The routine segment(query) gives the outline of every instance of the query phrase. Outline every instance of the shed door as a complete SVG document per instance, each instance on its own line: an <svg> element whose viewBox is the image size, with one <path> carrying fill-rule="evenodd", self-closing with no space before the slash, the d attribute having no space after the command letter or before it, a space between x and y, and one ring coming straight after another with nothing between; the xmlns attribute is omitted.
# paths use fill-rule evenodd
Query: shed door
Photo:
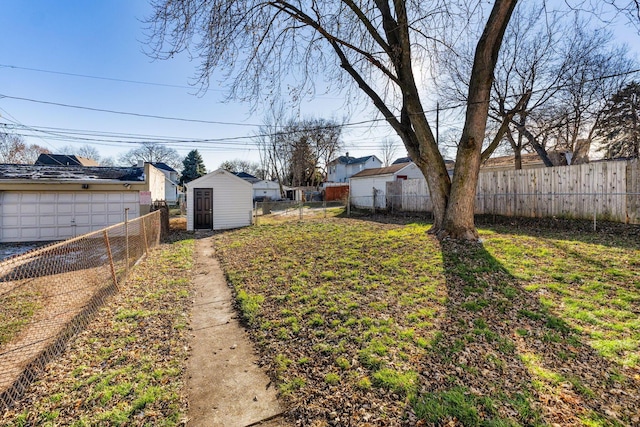
<svg viewBox="0 0 640 427"><path fill-rule="evenodd" d="M208 189L196 188L194 191L194 229L213 229L213 210L212 201L213 189L209 188Z"/></svg>

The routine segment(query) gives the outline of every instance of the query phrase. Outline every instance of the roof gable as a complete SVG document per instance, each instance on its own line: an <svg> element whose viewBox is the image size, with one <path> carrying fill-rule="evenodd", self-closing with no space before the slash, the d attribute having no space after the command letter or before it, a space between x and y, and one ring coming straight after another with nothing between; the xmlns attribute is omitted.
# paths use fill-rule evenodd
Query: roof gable
<svg viewBox="0 0 640 427"><path fill-rule="evenodd" d="M339 163L347 165L361 164L365 163L370 159L374 159L380 161L375 155L370 155L366 156L357 158L348 156L340 156L330 162L330 164Z"/></svg>
<svg viewBox="0 0 640 427"><path fill-rule="evenodd" d="M158 169L160 169L166 171L178 173L177 172L175 169L163 162L150 162L150 164Z"/></svg>
<svg viewBox="0 0 640 427"><path fill-rule="evenodd" d="M200 177L185 184L186 188L195 188L199 185L203 185L208 181L217 176L223 176L231 178L239 182L252 188L252 184L246 180L239 177L235 174L225 170L221 168Z"/></svg>
<svg viewBox="0 0 640 427"><path fill-rule="evenodd" d="M79 156L73 155L51 154L43 154L45 153L39 155L38 159L36 160L35 165L65 166L98 166L97 162L91 159Z"/></svg>
<svg viewBox="0 0 640 427"><path fill-rule="evenodd" d="M353 175L351 178L358 178L363 177L385 175L394 174L414 163L400 163L385 167L377 168L365 169Z"/></svg>

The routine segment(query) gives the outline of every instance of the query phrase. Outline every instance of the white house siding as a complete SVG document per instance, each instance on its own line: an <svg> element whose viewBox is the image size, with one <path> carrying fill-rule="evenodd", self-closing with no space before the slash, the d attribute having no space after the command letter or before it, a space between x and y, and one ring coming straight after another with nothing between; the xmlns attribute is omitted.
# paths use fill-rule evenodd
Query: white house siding
<svg viewBox="0 0 640 427"><path fill-rule="evenodd" d="M174 183L168 178L166 178L165 181L165 201L169 204L175 204L177 200L178 196L177 185Z"/></svg>
<svg viewBox="0 0 640 427"><path fill-rule="evenodd" d="M148 178L149 186L149 190L152 196L152 201L160 200L164 200L166 194L165 193L165 174L161 170L154 167L150 165L146 165L149 166L147 170L149 175Z"/></svg>
<svg viewBox="0 0 640 427"><path fill-rule="evenodd" d="M386 208L386 183L394 181L400 176L406 177L408 179L425 179L418 167L413 163L409 163L407 166L392 174L390 173L382 175L372 175L360 177L350 177L350 196L351 202L355 207L366 208L373 208L374 199L373 195L374 187L376 190L376 195L375 200L376 208Z"/></svg>
<svg viewBox="0 0 640 427"><path fill-rule="evenodd" d="M250 225L252 221L253 196L252 185L248 182L222 169L218 169L187 184L187 230L194 230L194 188L209 188L213 190L213 229L218 230L242 227Z"/></svg>
<svg viewBox="0 0 640 427"><path fill-rule="evenodd" d="M349 178L353 175L365 169L379 168L383 165L376 156L371 156L363 163L347 164L336 162L329 166L327 181L332 182L347 183Z"/></svg>
<svg viewBox="0 0 640 427"><path fill-rule="evenodd" d="M386 182L390 182L396 179L394 175L389 174L387 175L382 175L350 179L350 196L351 202L355 207L364 208L372 208L374 200L373 193L375 187L376 192L376 208L382 208L386 207Z"/></svg>
<svg viewBox="0 0 640 427"><path fill-rule="evenodd" d="M276 182L262 180L264 181L259 181L253 184L253 198L259 198L280 199L281 197L279 184Z"/></svg>
<svg viewBox="0 0 640 427"><path fill-rule="evenodd" d="M346 170L347 178L342 182L347 182L349 177L363 170L368 169L379 168L383 165L377 158L372 156L363 163L346 165Z"/></svg>
<svg viewBox="0 0 640 427"><path fill-rule="evenodd" d="M130 220L140 215L139 195L138 191L105 192L20 191L0 191L0 242L21 242L62 240L104 228L124 221L124 212L127 207Z"/></svg>

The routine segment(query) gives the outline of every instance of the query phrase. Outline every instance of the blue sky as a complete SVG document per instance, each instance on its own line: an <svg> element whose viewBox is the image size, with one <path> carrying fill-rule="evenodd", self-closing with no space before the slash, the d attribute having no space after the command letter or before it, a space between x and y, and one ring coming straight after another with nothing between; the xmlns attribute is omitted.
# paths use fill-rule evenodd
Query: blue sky
<svg viewBox="0 0 640 427"><path fill-rule="evenodd" d="M150 6L143 0L88 1L84 0L2 0L2 12L0 16L0 95L33 100L29 101L0 97L0 123L18 124L27 126L72 129L189 139L247 137L258 129L253 125L263 123L263 112L257 111L252 114L248 105L235 102L224 103L225 88L214 79L205 96L196 96L197 89L191 86L197 64L184 55L168 61L154 61L142 52L145 48L144 19L150 12ZM169 144L184 156L193 148L199 148L208 169L216 169L222 161L239 158L255 161L259 159L255 146L247 139L212 144ZM327 118L343 116L342 100L327 97L302 105L302 115L313 114ZM235 126L163 120L62 107L33 101L42 101L123 112L210 121L239 123ZM370 132L361 129L356 136L355 130L345 135L346 149L355 154L370 153L374 145L368 141L360 151L353 144L360 144L370 138ZM54 152L59 147L72 144L83 145L84 141L60 141L54 136L40 133L40 137L27 137L28 142L44 146ZM105 156L117 157L118 153L134 148L134 144L91 143ZM52 73L45 71L155 83L179 87L140 84ZM380 135L392 134L385 128ZM365 114L360 119L369 119L371 115Z"/></svg>
<svg viewBox="0 0 640 427"><path fill-rule="evenodd" d="M0 27L0 96L0 119L0 123L37 127L71 129L187 139L248 137L257 130L255 125L262 122L264 114L260 111L250 112L249 105L223 102L225 89L214 77L210 88L204 96L195 96L196 89L190 87L197 64L184 55L168 61L154 61L144 54L144 19L150 12L150 6L143 0L1 0ZM169 144L183 156L194 147L199 149L209 170L216 169L223 161L239 158L257 161L259 157L255 147L247 138L210 144ZM390 128L383 124L376 129L353 128L344 133L345 149L353 155L379 154L378 143L385 137L395 138ZM313 115L327 118L344 116L343 102L333 94L301 105L302 115ZM42 101L140 114L234 123L239 125L208 124L156 119L62 107L33 101ZM54 152L59 147L72 144L83 145L84 141L61 141L51 134L41 133L39 137L29 137L28 142L44 146ZM130 143L92 143L103 156L115 156L136 146ZM54 72L163 84L153 85L58 74ZM638 37L632 30L622 30L627 43L637 43ZM374 117L365 111L350 117L350 121L368 120ZM404 149L398 148L398 156L404 155ZM8 98L28 98L32 101Z"/></svg>

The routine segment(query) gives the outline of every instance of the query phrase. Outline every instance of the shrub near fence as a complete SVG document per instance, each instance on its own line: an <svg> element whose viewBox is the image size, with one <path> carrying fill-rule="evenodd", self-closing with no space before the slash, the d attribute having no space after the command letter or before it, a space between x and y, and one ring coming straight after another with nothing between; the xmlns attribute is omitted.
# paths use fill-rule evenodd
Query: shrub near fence
<svg viewBox="0 0 640 427"><path fill-rule="evenodd" d="M160 212L156 211L144 216L75 238L28 252L0 262L0 408L8 408L21 397L25 389L35 378L46 363L62 352L70 338L85 327L106 298L123 285L129 270L149 249L158 245L160 240Z"/></svg>

